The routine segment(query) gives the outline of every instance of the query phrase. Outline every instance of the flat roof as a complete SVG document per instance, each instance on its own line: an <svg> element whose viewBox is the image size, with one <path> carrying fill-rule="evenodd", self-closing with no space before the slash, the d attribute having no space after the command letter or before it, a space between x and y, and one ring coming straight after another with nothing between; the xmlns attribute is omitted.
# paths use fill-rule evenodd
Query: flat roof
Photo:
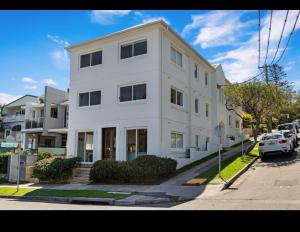
<svg viewBox="0 0 300 232"><path fill-rule="evenodd" d="M65 49L69 51L74 48L80 47L81 46L86 45L90 43L98 41L118 35L124 33L139 29L144 27L148 27L157 24L159 24L163 26L169 31L182 42L190 49L192 50L192 52L202 60L210 67L214 70L215 70L215 67L211 64L194 48L189 44L175 31L163 20L161 19L159 20L154 21L147 23L141 24L122 30L100 37L77 44L66 47Z"/></svg>

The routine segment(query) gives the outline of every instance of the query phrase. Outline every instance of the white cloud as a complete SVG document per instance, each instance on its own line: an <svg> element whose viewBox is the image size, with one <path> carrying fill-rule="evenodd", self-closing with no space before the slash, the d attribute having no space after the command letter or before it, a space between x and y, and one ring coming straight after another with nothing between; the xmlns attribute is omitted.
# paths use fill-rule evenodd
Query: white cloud
<svg viewBox="0 0 300 232"><path fill-rule="evenodd" d="M185 36L194 30L198 31L197 35L194 41L194 45L199 45L203 48L215 47L219 46L230 45L237 42L240 37L245 35L244 30L255 24L257 22L253 20L242 22L240 18L246 11L212 11L205 14L197 15L192 15L192 23L185 26L181 34Z"/></svg>
<svg viewBox="0 0 300 232"><path fill-rule="evenodd" d="M258 31L252 33L252 36L240 46L232 50L231 50L217 54L211 61L212 63L221 62L224 69L226 75L229 80L233 82L240 82L246 80L255 75L259 73L258 66ZM272 27L269 47L267 63L271 62L274 56L281 33L286 11L279 10L281 11L273 11ZM268 37L269 27L270 14L268 12L261 20L261 56L260 65L264 64L266 54ZM280 56L283 49L286 44L287 37L291 31L295 21L298 11L294 10L291 10L286 24L285 30L279 51L278 51L276 60ZM300 24L298 23L295 30L300 29Z"/></svg>
<svg viewBox="0 0 300 232"><path fill-rule="evenodd" d="M139 17L140 17L140 18L142 21L142 23L149 23L154 21L163 20L168 24L171 25L170 21L164 17L162 16L157 16L153 17L149 15L145 14L143 14L143 13L139 11L135 11L134 14Z"/></svg>
<svg viewBox="0 0 300 232"><path fill-rule="evenodd" d="M52 61L57 68L62 69L68 69L69 67L70 62L69 57L67 51L59 49L50 53L50 58L51 56Z"/></svg>
<svg viewBox="0 0 300 232"><path fill-rule="evenodd" d="M57 82L54 80L50 78L47 78L42 80L42 84L47 85L57 85Z"/></svg>
<svg viewBox="0 0 300 232"><path fill-rule="evenodd" d="M71 45L70 44L68 41L67 41L60 39L60 37L56 35L49 35L48 33L47 37L52 41L58 45L58 48L50 53L50 56L54 65L59 69L68 69L69 67L70 62L69 57L67 52L64 48Z"/></svg>
<svg viewBox="0 0 300 232"><path fill-rule="evenodd" d="M128 15L131 11L132 10L93 10L91 14L91 18L92 22L95 22L104 25L110 25L115 23L115 19L120 17Z"/></svg>
<svg viewBox="0 0 300 232"><path fill-rule="evenodd" d="M38 82L29 77L22 77L21 80L22 82L30 84L35 84Z"/></svg>
<svg viewBox="0 0 300 232"><path fill-rule="evenodd" d="M63 45L61 46L66 47L70 46L70 43L67 41L60 39L60 37L56 35L52 35L48 34L47 37L51 40L59 45Z"/></svg>
<svg viewBox="0 0 300 232"><path fill-rule="evenodd" d="M5 93L0 93L0 103L1 105L10 103L11 102L21 97L22 96L18 96Z"/></svg>
<svg viewBox="0 0 300 232"><path fill-rule="evenodd" d="M39 87L36 85L24 85L23 87L28 90L35 90Z"/></svg>

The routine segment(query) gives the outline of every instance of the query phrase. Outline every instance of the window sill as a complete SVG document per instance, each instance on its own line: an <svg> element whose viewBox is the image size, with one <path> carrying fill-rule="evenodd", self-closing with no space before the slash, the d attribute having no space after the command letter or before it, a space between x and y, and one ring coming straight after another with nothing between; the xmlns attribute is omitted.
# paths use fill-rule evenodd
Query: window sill
<svg viewBox="0 0 300 232"><path fill-rule="evenodd" d="M175 67L181 71L184 72L186 71L184 69L183 66L181 66L175 63L171 60L170 61L171 65Z"/></svg>
<svg viewBox="0 0 300 232"><path fill-rule="evenodd" d="M77 106L77 109L86 109L97 108L101 108L101 104L99 105L85 106Z"/></svg>
<svg viewBox="0 0 300 232"><path fill-rule="evenodd" d="M180 106L176 104L172 103L169 103L171 104L171 108L176 109L181 111L186 112L183 106Z"/></svg>
<svg viewBox="0 0 300 232"><path fill-rule="evenodd" d="M144 99L142 100L138 100L126 101L122 102L118 101L119 106L120 105L124 105L139 104L146 104L148 101L148 99Z"/></svg>
<svg viewBox="0 0 300 232"><path fill-rule="evenodd" d="M126 63L134 61L138 59L144 59L148 58L149 54L150 53L146 53L146 54L139 55L126 58L122 59L119 57L118 60L119 58L119 63Z"/></svg>
<svg viewBox="0 0 300 232"><path fill-rule="evenodd" d="M101 69L103 65L103 63L101 64L90 66L85 67L81 68L79 66L78 71L78 72L82 72L93 71L99 69Z"/></svg>

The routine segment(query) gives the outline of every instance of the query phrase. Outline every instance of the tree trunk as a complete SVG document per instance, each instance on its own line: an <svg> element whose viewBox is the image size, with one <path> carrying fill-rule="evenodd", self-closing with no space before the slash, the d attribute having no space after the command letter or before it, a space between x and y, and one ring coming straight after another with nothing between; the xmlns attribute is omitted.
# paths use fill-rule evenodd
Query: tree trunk
<svg viewBox="0 0 300 232"><path fill-rule="evenodd" d="M267 124L268 132L271 133L272 131L272 116L269 116L267 119Z"/></svg>
<svg viewBox="0 0 300 232"><path fill-rule="evenodd" d="M254 127L253 122L251 125L253 133L253 135L255 143L257 143L257 129Z"/></svg>

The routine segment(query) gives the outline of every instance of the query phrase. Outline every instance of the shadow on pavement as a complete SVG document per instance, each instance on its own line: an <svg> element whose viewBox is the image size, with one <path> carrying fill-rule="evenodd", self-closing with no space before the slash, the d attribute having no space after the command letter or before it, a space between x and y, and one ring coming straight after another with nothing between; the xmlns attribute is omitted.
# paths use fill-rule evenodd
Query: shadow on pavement
<svg viewBox="0 0 300 232"><path fill-rule="evenodd" d="M291 165L297 162L300 162L300 158L297 151L293 151L292 155L281 154L277 155L272 155L264 157L264 159L257 163L257 166L260 167L278 167Z"/></svg>

